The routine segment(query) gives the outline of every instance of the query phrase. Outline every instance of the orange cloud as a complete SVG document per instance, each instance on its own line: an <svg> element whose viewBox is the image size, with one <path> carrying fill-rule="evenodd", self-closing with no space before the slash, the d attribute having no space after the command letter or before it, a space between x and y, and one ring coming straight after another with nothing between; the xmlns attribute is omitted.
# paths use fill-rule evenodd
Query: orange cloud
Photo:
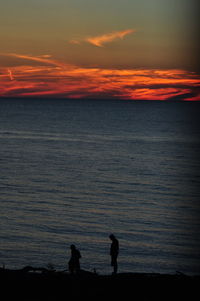
<svg viewBox="0 0 200 301"><path fill-rule="evenodd" d="M193 72L177 69L170 69L166 70L156 69L125 69L85 68L66 64L55 60L51 57L42 56L38 57L16 54L7 54L10 56L15 56L19 61L17 66L9 67L0 67L0 97L21 97L30 96L76 98L109 98L147 100L167 100L171 99L194 100L199 100L200 90L200 77ZM24 66L24 58L28 64Z"/></svg>
<svg viewBox="0 0 200 301"><path fill-rule="evenodd" d="M71 44L80 45L81 43L81 41L79 40L73 39L68 42Z"/></svg>
<svg viewBox="0 0 200 301"><path fill-rule="evenodd" d="M117 39L123 39L126 35L131 34L135 32L135 30L131 29L127 29L127 30L111 32L112 33L107 33L102 35L91 37L86 38L82 40L78 40L74 39L69 42L72 44L81 44L81 41L84 41L89 43L95 46L99 47L103 47L104 45L105 44L113 41Z"/></svg>
<svg viewBox="0 0 200 301"><path fill-rule="evenodd" d="M129 29L128 30L120 31L109 33L103 35L87 38L86 41L98 47L103 47L105 43L108 43L113 41L119 38L122 39L127 35L132 33L136 31L135 30Z"/></svg>
<svg viewBox="0 0 200 301"><path fill-rule="evenodd" d="M11 81L14 80L14 77L12 73L11 69L8 69L8 75Z"/></svg>

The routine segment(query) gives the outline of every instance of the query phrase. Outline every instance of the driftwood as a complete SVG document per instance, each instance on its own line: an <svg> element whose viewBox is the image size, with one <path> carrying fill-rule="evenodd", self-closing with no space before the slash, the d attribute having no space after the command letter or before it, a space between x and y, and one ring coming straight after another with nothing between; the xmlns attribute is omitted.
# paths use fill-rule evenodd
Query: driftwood
<svg viewBox="0 0 200 301"><path fill-rule="evenodd" d="M27 272L25 273L30 272L40 272L44 273L55 272L56 270L49 269L41 267L37 267L27 266L23 268L19 271L23 272Z"/></svg>

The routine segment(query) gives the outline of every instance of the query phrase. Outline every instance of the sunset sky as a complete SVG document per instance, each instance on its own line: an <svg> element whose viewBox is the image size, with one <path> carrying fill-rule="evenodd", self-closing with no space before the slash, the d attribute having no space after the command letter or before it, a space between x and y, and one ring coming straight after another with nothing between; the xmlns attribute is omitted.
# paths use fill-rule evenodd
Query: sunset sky
<svg viewBox="0 0 200 301"><path fill-rule="evenodd" d="M194 100L200 100L198 13L199 9L198 0L40 0L0 0L0 97L32 97L36 96L62 98L105 98L166 100L171 99Z"/></svg>

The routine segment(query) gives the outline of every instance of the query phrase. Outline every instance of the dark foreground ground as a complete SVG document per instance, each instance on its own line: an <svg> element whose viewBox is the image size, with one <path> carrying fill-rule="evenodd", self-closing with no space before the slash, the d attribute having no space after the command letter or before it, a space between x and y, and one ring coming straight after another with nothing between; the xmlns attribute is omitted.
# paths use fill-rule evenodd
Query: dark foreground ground
<svg viewBox="0 0 200 301"><path fill-rule="evenodd" d="M99 275L84 271L77 275L70 275L63 272L51 271L44 269L39 269L27 267L21 270L16 270L0 269L0 289L2 300L59 300L116 300L153 300L157 300L161 301L166 300L199 300L200 280L200 276L188 276L181 274L170 275L158 274L123 273L115 275Z"/></svg>

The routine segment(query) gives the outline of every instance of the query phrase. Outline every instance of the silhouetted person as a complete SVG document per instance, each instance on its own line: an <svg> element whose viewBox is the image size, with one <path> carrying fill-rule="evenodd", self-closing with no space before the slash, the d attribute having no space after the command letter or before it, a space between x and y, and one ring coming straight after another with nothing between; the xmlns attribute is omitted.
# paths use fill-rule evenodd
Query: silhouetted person
<svg viewBox="0 0 200 301"><path fill-rule="evenodd" d="M79 260L81 257L80 251L77 249L76 249L75 245L72 244L70 247L71 249L71 257L68 263L69 271L71 274L76 273L78 273L80 270L80 264Z"/></svg>
<svg viewBox="0 0 200 301"><path fill-rule="evenodd" d="M112 233L109 237L111 240L112 241L110 249L111 262L111 266L113 266L113 274L116 274L117 272L118 266L117 259L119 251L119 243L115 236Z"/></svg>

